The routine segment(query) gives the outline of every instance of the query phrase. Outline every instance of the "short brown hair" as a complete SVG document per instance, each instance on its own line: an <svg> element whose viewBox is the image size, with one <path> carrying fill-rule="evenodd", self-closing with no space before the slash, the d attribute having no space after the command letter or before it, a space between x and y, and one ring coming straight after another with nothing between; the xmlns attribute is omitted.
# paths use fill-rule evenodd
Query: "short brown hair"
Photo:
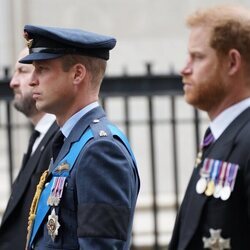
<svg viewBox="0 0 250 250"><path fill-rule="evenodd" d="M210 43L211 47L215 49L219 55L226 55L230 49L235 49L239 51L243 59L250 65L250 10L238 5L221 5L210 8L196 11L196 12L188 17L187 22L188 26L192 28L196 26L203 26L211 28L211 38Z"/></svg>
<svg viewBox="0 0 250 250"><path fill-rule="evenodd" d="M69 71L70 68L74 65L78 63L83 64L86 68L91 74L91 77L93 86L100 86L104 76L106 68L107 62L104 60L103 59L86 56L69 54L62 57L62 67L65 72Z"/></svg>

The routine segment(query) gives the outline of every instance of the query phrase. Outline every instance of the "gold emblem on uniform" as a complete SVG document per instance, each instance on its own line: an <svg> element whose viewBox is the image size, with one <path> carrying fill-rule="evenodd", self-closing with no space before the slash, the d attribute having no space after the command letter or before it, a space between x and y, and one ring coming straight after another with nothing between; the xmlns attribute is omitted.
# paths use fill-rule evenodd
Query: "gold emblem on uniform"
<svg viewBox="0 0 250 250"><path fill-rule="evenodd" d="M69 166L70 167L68 163L64 162L60 164L55 171L55 172L59 172L59 173L65 170L69 170Z"/></svg>
<svg viewBox="0 0 250 250"><path fill-rule="evenodd" d="M231 249L230 243L230 239L225 239L222 237L221 236L221 229L217 229L217 230L211 228L209 231L211 236L209 237L203 237L203 241L204 245L203 247L206 249L215 250L222 250Z"/></svg>
<svg viewBox="0 0 250 250"><path fill-rule="evenodd" d="M26 44L29 49L31 48L33 43L33 39L30 39L26 41Z"/></svg>
<svg viewBox="0 0 250 250"><path fill-rule="evenodd" d="M24 37L26 40L26 44L29 49L31 48L33 43L33 39L31 39L29 38L29 34L26 32L24 32Z"/></svg>

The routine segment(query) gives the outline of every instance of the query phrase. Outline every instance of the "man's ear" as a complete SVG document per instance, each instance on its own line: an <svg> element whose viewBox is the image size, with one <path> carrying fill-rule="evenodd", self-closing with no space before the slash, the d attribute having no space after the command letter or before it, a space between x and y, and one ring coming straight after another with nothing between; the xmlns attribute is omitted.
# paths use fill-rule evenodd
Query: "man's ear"
<svg viewBox="0 0 250 250"><path fill-rule="evenodd" d="M75 64L73 67L73 71L74 73L73 78L73 82L74 84L78 84L85 78L86 74L86 68L83 64L77 63L79 64Z"/></svg>
<svg viewBox="0 0 250 250"><path fill-rule="evenodd" d="M242 63L242 59L241 55L238 50L234 49L231 49L228 54L228 71L229 75L233 75L237 72L238 72L240 68Z"/></svg>

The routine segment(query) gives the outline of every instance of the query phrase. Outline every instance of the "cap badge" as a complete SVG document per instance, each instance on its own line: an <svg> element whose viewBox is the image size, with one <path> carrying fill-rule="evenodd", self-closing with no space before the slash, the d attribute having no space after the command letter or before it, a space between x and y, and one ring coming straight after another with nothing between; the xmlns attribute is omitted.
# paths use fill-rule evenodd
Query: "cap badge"
<svg viewBox="0 0 250 250"><path fill-rule="evenodd" d="M27 47L30 49L31 48L33 43L33 39L29 39L26 43Z"/></svg>
<svg viewBox="0 0 250 250"><path fill-rule="evenodd" d="M26 40L26 44L29 49L31 48L33 43L33 39L29 39L29 34L26 32L24 32L24 37Z"/></svg>

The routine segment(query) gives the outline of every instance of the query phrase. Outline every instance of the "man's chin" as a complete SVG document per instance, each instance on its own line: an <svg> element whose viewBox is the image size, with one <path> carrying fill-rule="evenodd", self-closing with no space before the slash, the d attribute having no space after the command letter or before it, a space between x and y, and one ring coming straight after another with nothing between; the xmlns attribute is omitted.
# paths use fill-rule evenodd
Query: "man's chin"
<svg viewBox="0 0 250 250"><path fill-rule="evenodd" d="M36 101L36 104L35 105L37 110L43 112L48 112L47 109L48 111L48 107L45 105L43 105L45 104L40 101Z"/></svg>

